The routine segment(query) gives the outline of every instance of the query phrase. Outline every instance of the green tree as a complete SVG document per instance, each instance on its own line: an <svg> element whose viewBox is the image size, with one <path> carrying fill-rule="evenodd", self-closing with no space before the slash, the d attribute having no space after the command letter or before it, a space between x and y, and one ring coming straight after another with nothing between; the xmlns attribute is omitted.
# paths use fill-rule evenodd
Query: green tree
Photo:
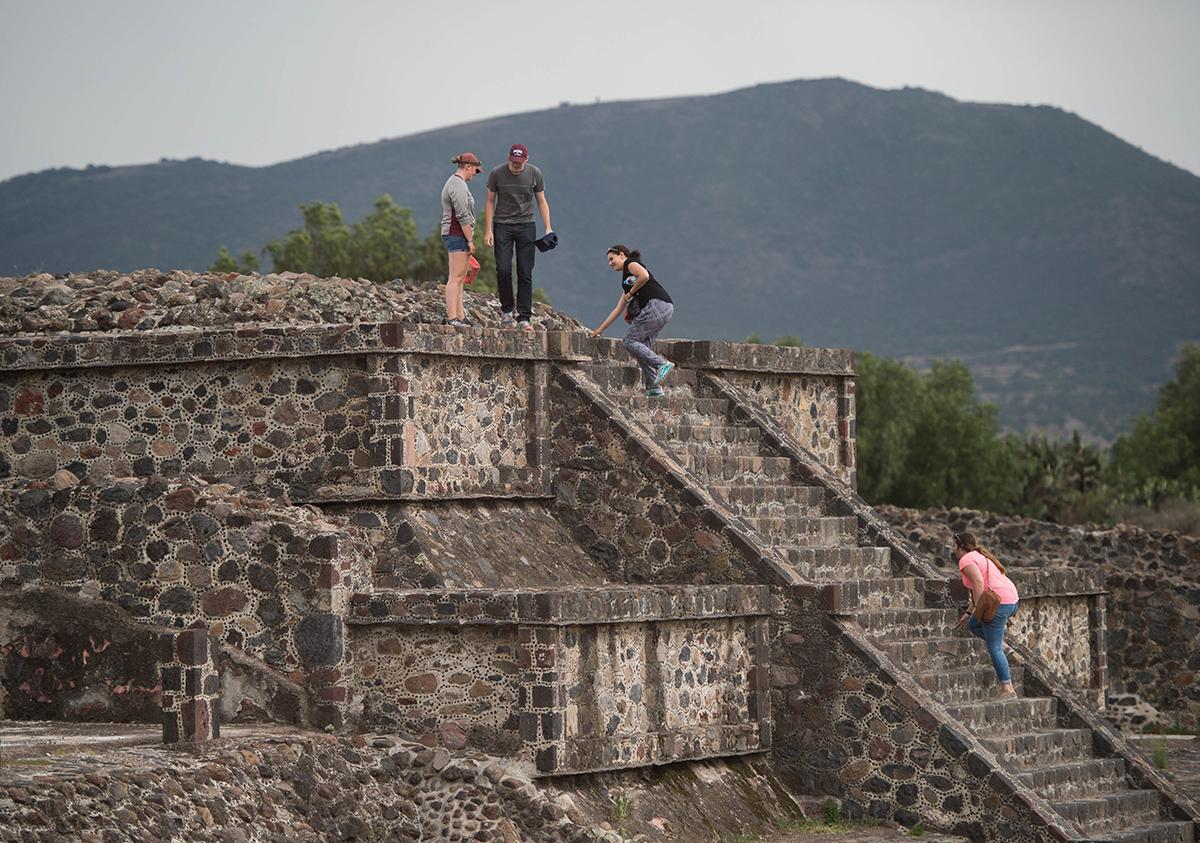
<svg viewBox="0 0 1200 843"><path fill-rule="evenodd" d="M1020 476L1011 441L1000 438L995 406L977 403L971 374L960 361L936 361L929 372L922 374L897 361L862 353L858 358L856 381L860 491L869 501L916 507L959 505L1009 512L1017 496Z"/></svg>
<svg viewBox="0 0 1200 843"><path fill-rule="evenodd" d="M245 250L237 260L222 244L217 258L209 268L210 272L219 273L236 272L247 273L259 271L259 262L257 256L249 249Z"/></svg>
<svg viewBox="0 0 1200 843"><path fill-rule="evenodd" d="M753 332L745 338L744 342L748 344L763 344L763 340L761 338L756 332Z"/></svg>
<svg viewBox="0 0 1200 843"><path fill-rule="evenodd" d="M228 250L226 246L222 245L219 250L218 257L209 268L209 272L220 273L237 272L237 264L236 260Z"/></svg>
<svg viewBox="0 0 1200 843"><path fill-rule="evenodd" d="M350 275L350 233L336 204L317 201L301 206L304 223L302 228L293 229L281 238L270 241L263 249L271 256L274 271L306 272L322 277Z"/></svg>
<svg viewBox="0 0 1200 843"><path fill-rule="evenodd" d="M432 234L418 242L415 260L410 270L407 280L422 283L444 283L447 277L448 267L447 253L442 242L439 229L435 228Z"/></svg>
<svg viewBox="0 0 1200 843"><path fill-rule="evenodd" d="M1155 506L1170 497L1189 499L1200 499L1200 345L1188 344L1182 348L1176 370L1176 377L1160 388L1155 407L1151 413L1136 420L1130 433L1119 438L1112 448L1111 469L1114 482L1125 500Z"/></svg>
<svg viewBox="0 0 1200 843"><path fill-rule="evenodd" d="M360 277L379 282L408 277L410 268L419 257L419 243L411 209L399 207L388 194L376 199L372 211L352 227L348 242L348 274L353 277Z"/></svg>
<svg viewBox="0 0 1200 843"><path fill-rule="evenodd" d="M774 346L787 347L803 347L803 343L799 337L795 335L788 334L777 338L774 342Z"/></svg>
<svg viewBox="0 0 1200 843"><path fill-rule="evenodd" d="M1102 520L1107 517L1112 501L1110 492L1102 483L1103 458L1097 447L1083 444L1077 430L1068 441L1052 441L1040 433L1030 436L1016 445L1021 482L1016 511L1023 515L1068 524L1082 518L1088 520Z"/></svg>

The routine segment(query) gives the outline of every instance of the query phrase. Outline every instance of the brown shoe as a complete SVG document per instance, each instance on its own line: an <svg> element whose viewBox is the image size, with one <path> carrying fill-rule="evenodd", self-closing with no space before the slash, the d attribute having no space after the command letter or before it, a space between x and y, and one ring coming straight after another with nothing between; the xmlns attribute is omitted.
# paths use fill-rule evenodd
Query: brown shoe
<svg viewBox="0 0 1200 843"><path fill-rule="evenodd" d="M1000 701L1012 699L1016 699L1017 697L1015 690L1009 690L1000 688L992 694L992 699L995 701Z"/></svg>

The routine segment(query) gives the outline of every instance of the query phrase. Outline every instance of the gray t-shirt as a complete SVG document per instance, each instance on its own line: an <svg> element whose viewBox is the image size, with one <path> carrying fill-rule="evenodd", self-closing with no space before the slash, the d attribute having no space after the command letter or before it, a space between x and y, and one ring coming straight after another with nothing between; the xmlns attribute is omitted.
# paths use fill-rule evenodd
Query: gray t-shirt
<svg viewBox="0 0 1200 843"><path fill-rule="evenodd" d="M542 173L536 166L527 163L520 174L512 174L507 164L497 166L490 172L487 182L487 190L496 194L496 200L493 220L497 223L523 223L534 222L534 194L544 192L544 181Z"/></svg>

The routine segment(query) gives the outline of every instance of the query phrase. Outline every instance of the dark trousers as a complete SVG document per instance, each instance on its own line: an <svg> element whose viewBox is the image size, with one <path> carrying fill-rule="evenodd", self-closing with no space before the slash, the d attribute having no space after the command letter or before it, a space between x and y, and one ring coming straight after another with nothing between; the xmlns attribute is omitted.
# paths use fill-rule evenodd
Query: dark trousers
<svg viewBox="0 0 1200 843"><path fill-rule="evenodd" d="M495 223L493 227L498 293L502 311L510 313L514 312L514 300L512 284L512 272L513 254L515 246L517 279L516 316L517 320L529 320L532 312L533 287L532 276L536 252L536 226L534 222L524 223Z"/></svg>

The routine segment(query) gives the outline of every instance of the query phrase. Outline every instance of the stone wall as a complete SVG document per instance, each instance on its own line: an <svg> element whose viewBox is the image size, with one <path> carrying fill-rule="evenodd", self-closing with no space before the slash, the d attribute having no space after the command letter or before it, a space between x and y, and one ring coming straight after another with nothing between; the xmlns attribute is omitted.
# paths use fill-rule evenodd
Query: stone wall
<svg viewBox="0 0 1200 843"><path fill-rule="evenodd" d="M1097 708L1103 708L1108 684L1106 645L1106 598L1100 578L1082 571L1047 571L1027 574L1021 578L1019 610L1010 622L1006 637L1011 642L1021 644L1040 660L1057 679Z"/></svg>
<svg viewBox="0 0 1200 843"><path fill-rule="evenodd" d="M1072 527L964 509L916 511L881 506L880 512L929 552L944 555L946 536L955 531L971 531L1011 567L1019 588L1023 577L1042 571L1073 570L1099 577L1108 593L1105 603L1108 697L1106 715L1130 729L1140 730L1151 724L1192 728L1200 723L1200 573L1200 538L1128 527Z"/></svg>
<svg viewBox="0 0 1200 843"><path fill-rule="evenodd" d="M717 342L674 341L664 353L679 364L720 374L733 386L752 396L755 404L778 423L784 431L851 488L856 487L856 425L853 353L849 350L783 347Z"/></svg>
<svg viewBox="0 0 1200 843"><path fill-rule="evenodd" d="M551 432L555 454L554 504L556 517L569 528L574 538L614 581L672 583L786 582L792 578L723 513L722 506L703 490L692 487L680 477L683 471L672 455L622 422L623 414L584 377L560 367L551 375L549 391L553 415Z"/></svg>
<svg viewBox="0 0 1200 843"><path fill-rule="evenodd" d="M0 341L0 348L22 365L0 375L0 478L46 479L64 467L79 477L199 475L300 500L450 497L475 494L545 494L547 485L544 392L547 335L518 349L503 334L471 342L428 329L434 340L420 343L429 353L408 353L413 344L398 325L384 325L337 333L317 328L295 335L240 337L242 333L158 338L159 362L152 355L133 364L125 347L104 348L105 339L83 346L95 356L84 365L61 358L74 348L58 349L50 342ZM354 355L332 353L344 346L362 348ZM506 351L520 351L512 358L487 357Z"/></svg>
<svg viewBox="0 0 1200 843"><path fill-rule="evenodd" d="M28 586L20 589L0 589L0 718L41 721L158 723L161 718L160 658L159 635L171 632L165 627L134 620L118 606L55 588ZM284 674L245 654L241 649L222 643L218 653L221 677L221 721L225 723L276 723L303 726L311 724L307 690Z"/></svg>
<svg viewBox="0 0 1200 843"><path fill-rule="evenodd" d="M81 485L56 492L39 483L18 483L4 491L7 501L0 514L0 586L52 585L113 602L133 616L158 625L186 627L200 622L221 640L294 677L322 702L313 710L317 723L341 724L345 691L341 667L344 657L343 617L352 593L370 588L370 546L345 524L330 521L311 509L279 506L233 493L230 487L191 481L150 478Z"/></svg>
<svg viewBox="0 0 1200 843"><path fill-rule="evenodd" d="M15 840L186 840L201 843L259 839L308 841L385 840L406 843L435 840L543 841L553 843L615 840L582 815L568 794L543 794L518 767L476 754L452 754L391 736L369 735L338 737L304 733L237 737L192 748L191 752L165 751L146 746L118 751L95 746L61 761L13 758L0 785L0 840Z"/></svg>
<svg viewBox="0 0 1200 843"><path fill-rule="evenodd" d="M770 742L770 713L766 701L766 590L746 587L664 588L612 587L550 591L395 591L357 597L351 621L356 684L352 708L368 728L393 728L451 748L470 746L531 761L541 773L581 772L759 751Z"/></svg>

